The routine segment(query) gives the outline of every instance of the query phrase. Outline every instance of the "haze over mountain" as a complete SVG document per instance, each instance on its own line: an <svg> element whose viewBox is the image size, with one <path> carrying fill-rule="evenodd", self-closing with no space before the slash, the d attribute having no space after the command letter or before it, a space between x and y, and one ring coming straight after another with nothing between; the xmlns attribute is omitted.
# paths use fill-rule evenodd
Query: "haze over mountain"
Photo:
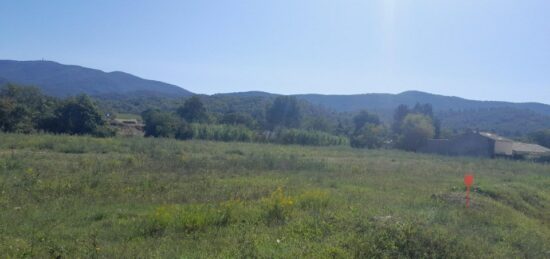
<svg viewBox="0 0 550 259"><path fill-rule="evenodd" d="M510 107L518 109L530 110L534 112L550 116L550 105L535 102L523 103L517 103L497 101L486 101L470 100L458 97L445 96L417 91L407 91L402 93L396 94L377 93L350 95L332 95L310 94L303 94L293 95L300 99L305 100L313 104L324 106L333 110L343 112L348 112L366 109L375 112L392 112L398 105L403 104L413 106L417 103L430 103L436 111L484 109ZM259 91L252 91L250 92L242 92L228 93L225 95L244 96L275 96L277 95Z"/></svg>
<svg viewBox="0 0 550 259"><path fill-rule="evenodd" d="M144 79L122 72L104 72L100 70L73 65L65 65L50 61L22 61L0 60L0 83L10 82L27 85L33 85L42 89L46 94L63 97L84 93L89 95L113 98L125 98L135 96L148 97L152 96L159 97L184 97L194 94L178 86L157 81ZM418 103L428 103L432 104L436 112L443 112L452 111L457 112L464 111L468 112L477 109L510 108L521 110L527 110L541 115L550 116L550 105L538 103L517 103L494 101L479 101L415 91L408 91L397 94L373 93L369 94L343 95L299 94L294 97L340 112L350 112L365 109L378 113L385 117L389 117L395 108L401 104L412 106ZM273 97L278 95L260 91L224 93L216 95L227 95L245 97Z"/></svg>
<svg viewBox="0 0 550 259"><path fill-rule="evenodd" d="M388 108L392 109L401 104L412 106L418 103L431 103L435 110L442 111L451 110L483 109L501 107L513 107L521 109L527 109L544 114L550 115L550 106L545 104L537 103L517 103L494 101L481 101L464 99L464 98L439 95L416 91L408 91L398 94L379 94L375 93L371 94L349 95L320 95L316 94L296 95L300 98L308 101L312 103L327 106L339 111L351 111L360 109L383 110Z"/></svg>
<svg viewBox="0 0 550 259"><path fill-rule="evenodd" d="M127 73L117 71L113 72L104 72L100 70L73 65L66 65L51 61L24 61L0 60L0 83L8 81L13 83L36 86L42 89L46 94L61 97L75 95L85 93L93 96L108 95L153 95L169 97L180 97L192 95L192 93L184 89L177 86L157 81L144 79L138 77Z"/></svg>
<svg viewBox="0 0 550 259"><path fill-rule="evenodd" d="M504 136L517 137L535 131L550 128L550 105L538 103L516 103L493 101L481 101L469 100L461 98L438 95L416 91L408 91L398 94L372 94L350 95L322 95L316 94L294 95L298 98L311 104L317 105L341 112L354 112L364 109L378 114L384 122L389 123L393 122L393 114L397 105L404 104L411 107L418 103L431 103L436 117L440 119L443 128L450 130L456 130L475 129L497 133ZM220 95L245 98L273 98L279 95L256 91L247 92L220 94L214 96Z"/></svg>

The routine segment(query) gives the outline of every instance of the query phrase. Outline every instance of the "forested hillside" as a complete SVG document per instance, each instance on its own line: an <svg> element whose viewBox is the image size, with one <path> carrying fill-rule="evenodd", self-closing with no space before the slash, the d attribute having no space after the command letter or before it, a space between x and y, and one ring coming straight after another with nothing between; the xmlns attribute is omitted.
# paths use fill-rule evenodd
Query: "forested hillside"
<svg viewBox="0 0 550 259"><path fill-rule="evenodd" d="M127 73L121 72L113 72L107 73L100 70L71 65L65 65L50 61L22 61L0 60L0 77L12 83L31 85L41 88L43 92L49 95L63 97L81 94L96 95L117 95L126 96L130 95L149 96L178 97L187 96L191 94L190 92L177 86L157 81L143 79Z"/></svg>
<svg viewBox="0 0 550 259"><path fill-rule="evenodd" d="M348 95L320 95L316 94L300 95L296 95L296 97L306 100L314 104L320 104L338 111L350 111L364 109L382 112L395 109L398 105L402 104L411 106L417 103L431 103L435 111L483 109L506 107L510 107L518 109L528 109L541 114L550 115L550 105L538 103L517 103L494 101L482 101L472 100L456 97L439 95L416 91L408 91L398 94L370 94Z"/></svg>
<svg viewBox="0 0 550 259"><path fill-rule="evenodd" d="M440 112L436 115L441 118L442 123L442 127L450 129L460 129L469 128L492 132L505 136L516 137L521 137L528 133L547 128L550 128L550 116L542 115L527 109L519 109L508 107L502 107L498 108L484 108L456 111L451 110Z"/></svg>

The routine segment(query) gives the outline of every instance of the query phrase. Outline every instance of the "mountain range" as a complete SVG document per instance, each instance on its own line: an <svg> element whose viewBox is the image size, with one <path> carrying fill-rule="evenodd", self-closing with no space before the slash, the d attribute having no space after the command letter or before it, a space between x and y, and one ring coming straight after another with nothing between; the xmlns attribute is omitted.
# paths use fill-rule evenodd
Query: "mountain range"
<svg viewBox="0 0 550 259"><path fill-rule="evenodd" d="M179 98L193 95L193 93L183 88L163 82L145 79L123 72L109 72L73 65L66 65L51 61L26 61L0 60L0 85L9 82L18 84L38 86L45 93L52 96L65 97L84 93L93 96L99 96L109 98L125 98L130 96ZM458 97L445 96L416 91L408 91L398 94L380 94L376 93L368 94L343 95L300 94L295 96L300 99L340 112L350 112L365 109L388 116L399 104L405 104L411 106L417 103L431 103L436 112L451 112L469 111L482 109L509 108L532 112L545 116L550 116L550 105L539 103L518 103L494 101L484 101L470 100ZM274 97L278 95L259 91L241 92L217 94L224 95L246 97Z"/></svg>
<svg viewBox="0 0 550 259"><path fill-rule="evenodd" d="M518 109L530 110L534 112L550 116L550 105L534 102L522 103L518 103L498 101L486 101L470 100L458 97L439 95L418 91L406 91L398 94L374 93L366 94L344 95L301 94L293 95L298 98L309 102L316 105L320 105L340 112L351 112L364 109L375 112L383 112L392 111L401 104L413 106L417 103L430 103L433 107L435 111L456 111L497 108L512 107ZM276 96L276 94L271 94L266 92L254 91L244 92L227 93L222 95L228 95L248 97L254 96L259 97Z"/></svg>
<svg viewBox="0 0 550 259"><path fill-rule="evenodd" d="M46 94L59 97L65 97L84 93L89 95L96 96L115 94L122 95L151 95L171 97L182 97L192 95L192 93L180 87L158 81L143 79L127 73L115 71L116 72L104 72L100 70L87 68L73 65L65 65L50 61L24 61L0 60L0 83L4 83L8 82L39 87Z"/></svg>

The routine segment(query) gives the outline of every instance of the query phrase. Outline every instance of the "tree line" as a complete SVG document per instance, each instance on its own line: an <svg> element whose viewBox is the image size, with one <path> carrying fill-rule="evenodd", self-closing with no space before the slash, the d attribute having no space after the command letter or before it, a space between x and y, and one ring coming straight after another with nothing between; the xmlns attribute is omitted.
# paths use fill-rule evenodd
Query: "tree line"
<svg viewBox="0 0 550 259"><path fill-rule="evenodd" d="M435 117L432 106L428 104L417 104L411 107L400 105L394 110L392 123L383 122L378 115L364 110L354 113L338 113L300 101L290 96L279 96L270 101L258 98L212 97L193 96L176 105L171 104L163 108L149 108L140 113L144 123L144 136L149 137L160 137L180 139L196 139L222 141L265 142L287 144L314 145L350 145L355 148L397 148L414 152L431 138L447 138L453 133L441 127L441 120ZM60 99L43 95L38 88L22 86L10 85L0 88L0 131L19 133L48 132L62 134L85 134L103 137L113 136L116 130L109 127L105 109L100 108L93 99L85 95ZM550 147L550 130L543 130L531 133L527 137L530 141Z"/></svg>
<svg viewBox="0 0 550 259"><path fill-rule="evenodd" d="M195 139L223 141L265 142L287 144L314 145L322 146L329 145L348 145L347 137L334 135L327 132L304 127L303 113L297 100L293 97L282 96L275 99L273 103L266 107L264 112L265 122L256 120L253 115L231 109L221 114L215 114L208 111L199 96L192 96L174 111L163 111L159 109L149 109L141 113L145 126L144 131L145 137L160 137L182 139Z"/></svg>
<svg viewBox="0 0 550 259"><path fill-rule="evenodd" d="M337 145L348 144L356 148L370 148L393 147L413 151L424 145L427 139L440 136L440 123L438 119L434 118L432 106L428 104L418 104L411 108L404 105L399 106L395 111L393 124L386 126L377 115L364 110L351 117L351 125L346 124L345 117L338 121L338 126L331 126L329 121L322 117L305 117L299 102L295 97L287 96L277 96L270 105L265 106L265 122L258 122L252 115L232 110L216 115L209 112L199 96L192 96L173 112L156 109L149 109L141 114L145 124L145 136L160 137L172 137L178 139L192 139L190 138L230 141L250 141L308 145Z"/></svg>
<svg viewBox="0 0 550 259"><path fill-rule="evenodd" d="M389 127L382 123L380 119L377 115L364 110L360 112L353 118L354 126L354 130L350 137L350 143L352 147L361 148L371 148L392 147L410 151L415 151L426 143L428 139L440 137L441 130L440 127L440 120L434 117L432 105L428 104L417 104L411 108L405 105L401 105L396 108L393 118L393 123Z"/></svg>
<svg viewBox="0 0 550 259"><path fill-rule="evenodd" d="M44 95L38 88L30 87L21 87L13 84L9 84L4 87L0 88L0 130L6 132L28 133L41 132L48 132L62 134L86 134L103 137L112 136L116 133L108 127L105 119L93 101L87 95L81 95L64 99L62 100Z"/></svg>

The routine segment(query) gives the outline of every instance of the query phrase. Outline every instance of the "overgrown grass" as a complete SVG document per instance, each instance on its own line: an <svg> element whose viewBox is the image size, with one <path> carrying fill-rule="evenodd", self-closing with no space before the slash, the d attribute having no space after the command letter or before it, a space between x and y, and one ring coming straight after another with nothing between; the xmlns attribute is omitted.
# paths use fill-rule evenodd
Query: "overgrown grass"
<svg viewBox="0 0 550 259"><path fill-rule="evenodd" d="M0 134L0 254L4 257L28 257L201 258L298 258L370 258L375 257L404 258L481 258L549 258L550 251L550 165L518 161L496 160L434 156L386 150L365 151L342 147L307 147L266 144L236 143L139 138L97 138L65 136ZM462 179L464 172L475 172L471 209L464 209L464 188Z"/></svg>
<svg viewBox="0 0 550 259"><path fill-rule="evenodd" d="M256 133L244 126L240 125L227 125L221 124L217 125L213 124L202 124L192 123L191 128L193 133L192 135L194 139L206 140L223 141L229 141L250 142L254 141L256 137Z"/></svg>
<svg viewBox="0 0 550 259"><path fill-rule="evenodd" d="M190 126L192 133L192 139L199 140L221 141L230 142L234 141L239 142L254 142L267 143L290 144L317 146L326 146L349 145L349 139L344 136L337 136L324 132L311 130L293 129L278 129L272 132L260 132L252 130L242 125L210 124L204 124L192 123Z"/></svg>

